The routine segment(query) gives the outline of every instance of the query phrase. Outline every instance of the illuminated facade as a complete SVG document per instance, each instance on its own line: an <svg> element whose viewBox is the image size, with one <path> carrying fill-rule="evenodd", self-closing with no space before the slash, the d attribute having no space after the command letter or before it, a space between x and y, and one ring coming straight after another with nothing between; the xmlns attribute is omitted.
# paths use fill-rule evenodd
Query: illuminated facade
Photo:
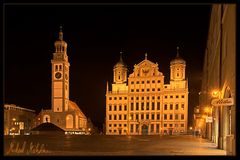
<svg viewBox="0 0 240 160"><path fill-rule="evenodd" d="M209 26L207 45L205 52L205 55L203 69L203 77L202 82L201 93L199 99L200 105L200 109L203 115L203 120L206 124L201 126L201 128L205 133L205 137L217 144L218 148L221 149L226 150L227 155L236 155L236 112L237 108L236 101L236 44L236 4L212 4L211 16ZM231 98L235 102L231 105L214 106L210 103L214 97L219 99L226 98ZM204 116L212 117L212 121L206 123L206 119ZM217 91L217 98L212 95L213 91ZM210 112L205 112L206 109L210 109Z"/></svg>
<svg viewBox="0 0 240 160"><path fill-rule="evenodd" d="M60 27L59 38L55 43L55 53L53 53L53 59L51 60L52 66L52 96L51 100L52 102L52 106L50 110L42 110L38 116L37 119L39 124L48 122L52 123L66 131L79 131L86 132L87 128L87 119L76 103L69 100L69 69L70 65L68 61L67 50L67 44L63 39L63 33Z"/></svg>
<svg viewBox="0 0 240 160"><path fill-rule="evenodd" d="M4 104L4 135L16 135L25 134L29 134L31 129L36 126L35 120L36 114L34 110L32 110L20 107L13 104Z"/></svg>
<svg viewBox="0 0 240 160"><path fill-rule="evenodd" d="M138 64L134 66L133 73L130 74L127 81L127 68L125 63L124 63L121 55L118 63L114 66L113 73L113 78L112 91L110 91L107 82L106 101L106 135L147 135L170 134L178 134L187 132L188 112L188 82L185 77L185 71L186 63L182 58L181 59L177 51L177 57L170 62L170 84L164 84L164 75L159 71L158 64L154 63L147 59L147 54L145 54L145 59Z"/></svg>

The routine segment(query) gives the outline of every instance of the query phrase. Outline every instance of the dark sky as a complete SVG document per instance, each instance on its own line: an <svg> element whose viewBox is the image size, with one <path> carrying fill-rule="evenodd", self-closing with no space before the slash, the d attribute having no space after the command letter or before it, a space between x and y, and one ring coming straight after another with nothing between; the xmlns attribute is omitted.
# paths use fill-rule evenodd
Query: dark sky
<svg viewBox="0 0 240 160"><path fill-rule="evenodd" d="M133 73L133 65L141 62L144 58L144 53L148 52L148 60L159 63L159 70L165 75L165 83L169 83L170 62L176 55L176 47L180 46L180 56L186 60L186 75L189 81L189 120L191 126L193 109L198 103L198 92L200 91L203 61L209 24L210 11L211 9L210 5L98 5L6 5L4 18L5 50L4 58L5 80L4 86L5 92L4 103L15 104L19 106L37 110L51 108L51 60L53 56L54 48L54 42L58 39L59 26L63 25L64 39L68 44L68 54L70 65L70 99L76 102L88 118L89 116L95 124L100 127L104 121L105 113L105 100L106 82L112 83L113 71L113 66L119 59L119 51L123 50L123 60L128 66L129 72Z"/></svg>

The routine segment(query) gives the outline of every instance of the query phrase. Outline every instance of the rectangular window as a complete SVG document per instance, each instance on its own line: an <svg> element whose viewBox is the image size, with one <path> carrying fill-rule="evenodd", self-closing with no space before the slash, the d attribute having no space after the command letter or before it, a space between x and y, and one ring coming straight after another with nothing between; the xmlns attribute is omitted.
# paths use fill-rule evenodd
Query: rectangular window
<svg viewBox="0 0 240 160"><path fill-rule="evenodd" d="M124 97L125 100L127 100L127 97Z"/></svg>
<svg viewBox="0 0 240 160"><path fill-rule="evenodd" d="M167 120L167 114L164 114L164 120Z"/></svg>
<svg viewBox="0 0 240 160"><path fill-rule="evenodd" d="M136 84L139 84L139 81L137 81Z"/></svg>
<svg viewBox="0 0 240 160"><path fill-rule="evenodd" d="M142 92L144 92L144 89L141 89Z"/></svg>
<svg viewBox="0 0 240 160"><path fill-rule="evenodd" d="M153 87L152 91L154 92L155 90Z"/></svg>
<svg viewBox="0 0 240 160"><path fill-rule="evenodd" d="M139 100L139 97L136 97L136 100Z"/></svg>
<svg viewBox="0 0 240 160"><path fill-rule="evenodd" d="M132 134L134 126L132 123L130 126L130 131Z"/></svg>
<svg viewBox="0 0 240 160"><path fill-rule="evenodd" d="M173 98L172 94L171 96L170 94L170 98Z"/></svg>
<svg viewBox="0 0 240 160"><path fill-rule="evenodd" d="M156 133L160 133L159 132L160 125L158 124L156 124Z"/></svg>
<svg viewBox="0 0 240 160"><path fill-rule="evenodd" d="M136 92L139 92L139 89L136 89Z"/></svg>
<svg viewBox="0 0 240 160"><path fill-rule="evenodd" d="M122 116L120 114L119 116L119 120L122 120Z"/></svg>
<svg viewBox="0 0 240 160"><path fill-rule="evenodd" d="M59 69L61 72L62 68L62 65L59 65Z"/></svg>
<svg viewBox="0 0 240 160"><path fill-rule="evenodd" d="M155 110L155 104L156 103L152 102L152 110Z"/></svg>
<svg viewBox="0 0 240 160"><path fill-rule="evenodd" d="M147 100L149 100L149 97L147 95Z"/></svg>
<svg viewBox="0 0 240 160"><path fill-rule="evenodd" d="M164 105L164 110L167 110L167 104Z"/></svg>
<svg viewBox="0 0 240 160"><path fill-rule="evenodd" d="M131 89L131 92L134 92L134 89Z"/></svg>
<svg viewBox="0 0 240 160"><path fill-rule="evenodd" d="M133 120L134 118L132 113L129 118L129 120Z"/></svg>
<svg viewBox="0 0 240 160"><path fill-rule="evenodd" d="M136 124L136 132L140 131L139 130L139 124Z"/></svg>
<svg viewBox="0 0 240 160"><path fill-rule="evenodd" d="M149 89L147 89L147 92L149 92Z"/></svg>
<svg viewBox="0 0 240 160"><path fill-rule="evenodd" d="M181 127L184 127L184 124L181 124Z"/></svg>
<svg viewBox="0 0 240 160"><path fill-rule="evenodd" d="M119 97L119 100L122 100L122 97Z"/></svg>
<svg viewBox="0 0 240 160"><path fill-rule="evenodd" d="M114 115L114 120L117 120L117 115Z"/></svg>
<svg viewBox="0 0 240 160"><path fill-rule="evenodd" d="M170 113L169 119L172 120L173 119L173 115L171 114Z"/></svg>
<svg viewBox="0 0 240 160"><path fill-rule="evenodd" d="M144 84L144 81L142 81L142 84Z"/></svg>
<svg viewBox="0 0 240 160"><path fill-rule="evenodd" d="M160 102L157 102L157 110L160 110Z"/></svg>
<svg viewBox="0 0 240 160"><path fill-rule="evenodd" d="M179 98L178 94L177 96L176 94L176 98Z"/></svg>
<svg viewBox="0 0 240 160"><path fill-rule="evenodd" d="M119 127L123 126L121 125L123 124L119 124Z"/></svg>
<svg viewBox="0 0 240 160"><path fill-rule="evenodd" d="M146 114L146 118L148 121L149 117L149 114Z"/></svg>
<svg viewBox="0 0 240 160"><path fill-rule="evenodd" d="M158 112L157 116L157 120L160 120L160 114Z"/></svg>
<svg viewBox="0 0 240 160"><path fill-rule="evenodd" d="M148 79L147 83L149 84L150 82Z"/></svg>
<svg viewBox="0 0 240 160"><path fill-rule="evenodd" d="M144 114L141 114L141 120L145 119L144 118Z"/></svg>
<svg viewBox="0 0 240 160"><path fill-rule="evenodd" d="M127 116L128 115L124 114L124 120L127 120Z"/></svg>
<svg viewBox="0 0 240 160"><path fill-rule="evenodd" d="M140 119L139 118L138 114L134 115L136 116L136 120Z"/></svg>
<svg viewBox="0 0 240 160"><path fill-rule="evenodd" d="M109 97L109 100L112 100L112 97Z"/></svg>
<svg viewBox="0 0 240 160"><path fill-rule="evenodd" d="M178 104L176 104L175 107L176 110L178 110Z"/></svg>
<svg viewBox="0 0 240 160"><path fill-rule="evenodd" d="M159 91L160 91L160 88L156 89Z"/></svg>
<svg viewBox="0 0 240 160"><path fill-rule="evenodd" d="M121 111L122 110L122 106L120 104L119 106L119 111Z"/></svg>
<svg viewBox="0 0 240 160"><path fill-rule="evenodd" d="M112 116L110 114L109 116L109 120L112 120Z"/></svg>
<svg viewBox="0 0 240 160"><path fill-rule="evenodd" d="M158 84L159 83L162 81L158 80Z"/></svg>
<svg viewBox="0 0 240 160"><path fill-rule="evenodd" d="M181 120L184 120L184 114L181 114Z"/></svg>
<svg viewBox="0 0 240 160"><path fill-rule="evenodd" d="M131 103L131 111L135 110L133 109L134 107L134 103Z"/></svg>
<svg viewBox="0 0 240 160"><path fill-rule="evenodd" d="M55 65L55 71L58 71L58 65Z"/></svg>
<svg viewBox="0 0 240 160"><path fill-rule="evenodd" d="M170 104L170 110L173 110L173 104Z"/></svg>
<svg viewBox="0 0 240 160"><path fill-rule="evenodd" d="M155 83L155 80L152 80L152 83Z"/></svg>
<svg viewBox="0 0 240 160"><path fill-rule="evenodd" d="M160 100L160 96L158 96L157 99Z"/></svg>
<svg viewBox="0 0 240 160"><path fill-rule="evenodd" d="M114 106L114 111L116 111L117 110L117 106L115 104Z"/></svg>
<svg viewBox="0 0 240 160"><path fill-rule="evenodd" d="M183 98L184 98L184 95L180 96Z"/></svg>
<svg viewBox="0 0 240 160"><path fill-rule="evenodd" d="M124 110L127 111L127 105L124 105Z"/></svg>
<svg viewBox="0 0 240 160"><path fill-rule="evenodd" d="M117 100L117 97L114 97L114 100Z"/></svg>
<svg viewBox="0 0 240 160"><path fill-rule="evenodd" d="M142 100L144 100L144 97L142 97Z"/></svg>
<svg viewBox="0 0 240 160"><path fill-rule="evenodd" d="M132 81L131 84L134 84L134 81Z"/></svg>
<svg viewBox="0 0 240 160"><path fill-rule="evenodd" d="M153 113L151 119L154 120L155 116L154 118L154 114Z"/></svg>
<svg viewBox="0 0 240 160"><path fill-rule="evenodd" d="M139 110L139 103L137 101L136 106L136 110Z"/></svg>
<svg viewBox="0 0 240 160"><path fill-rule="evenodd" d="M111 111L112 110L112 106L110 104L109 106L109 111Z"/></svg>
<svg viewBox="0 0 240 160"><path fill-rule="evenodd" d="M154 98L156 97L152 96L152 100L156 99Z"/></svg>
<svg viewBox="0 0 240 160"><path fill-rule="evenodd" d="M169 123L169 127L172 127L174 125L170 124Z"/></svg>
<svg viewBox="0 0 240 160"><path fill-rule="evenodd" d="M113 125L109 124L109 128L110 127Z"/></svg>
<svg viewBox="0 0 240 160"><path fill-rule="evenodd" d="M146 110L149 110L149 102L147 102L146 105Z"/></svg>
<svg viewBox="0 0 240 160"><path fill-rule="evenodd" d="M165 99L167 99L167 96L165 96Z"/></svg>
<svg viewBox="0 0 240 160"><path fill-rule="evenodd" d="M117 124L114 124L114 127L117 127Z"/></svg>
<svg viewBox="0 0 240 160"><path fill-rule="evenodd" d="M154 132L154 124L151 124L151 132Z"/></svg>
<svg viewBox="0 0 240 160"><path fill-rule="evenodd" d="M164 127L167 127L167 124L165 122Z"/></svg>
<svg viewBox="0 0 240 160"><path fill-rule="evenodd" d="M175 120L178 120L178 114L175 114Z"/></svg>
<svg viewBox="0 0 240 160"><path fill-rule="evenodd" d="M181 105L182 110L184 110L184 104Z"/></svg>
<svg viewBox="0 0 240 160"><path fill-rule="evenodd" d="M131 97L131 100L134 100L134 97Z"/></svg>
<svg viewBox="0 0 240 160"><path fill-rule="evenodd" d="M142 102L141 105L141 110L144 110L144 102Z"/></svg>

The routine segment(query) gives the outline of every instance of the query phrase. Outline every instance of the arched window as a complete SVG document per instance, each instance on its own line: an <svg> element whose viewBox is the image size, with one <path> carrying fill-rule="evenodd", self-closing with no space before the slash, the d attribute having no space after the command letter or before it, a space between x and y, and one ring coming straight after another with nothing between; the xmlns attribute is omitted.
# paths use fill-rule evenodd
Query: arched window
<svg viewBox="0 0 240 160"><path fill-rule="evenodd" d="M73 128L73 116L70 114L69 113L66 117L66 128Z"/></svg>
<svg viewBox="0 0 240 160"><path fill-rule="evenodd" d="M50 121L50 116L48 115L44 115L43 118L43 123L49 123Z"/></svg>

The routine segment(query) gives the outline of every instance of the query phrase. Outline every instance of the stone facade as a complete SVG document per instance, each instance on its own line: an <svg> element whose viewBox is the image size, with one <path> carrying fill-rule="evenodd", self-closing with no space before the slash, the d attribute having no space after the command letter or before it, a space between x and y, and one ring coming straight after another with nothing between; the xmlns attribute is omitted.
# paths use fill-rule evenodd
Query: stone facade
<svg viewBox="0 0 240 160"><path fill-rule="evenodd" d="M114 66L113 73L113 77L112 91L110 91L107 83L106 102L106 135L143 135L178 134L187 132L188 112L188 82L185 77L185 71L186 63L177 52L177 57L170 62L170 84L164 84L164 77L163 73L159 71L158 64L154 63L147 59L147 54L145 54L145 59L138 64L134 66L134 71L127 77L127 69L126 65L123 61L121 55L119 62Z"/></svg>

